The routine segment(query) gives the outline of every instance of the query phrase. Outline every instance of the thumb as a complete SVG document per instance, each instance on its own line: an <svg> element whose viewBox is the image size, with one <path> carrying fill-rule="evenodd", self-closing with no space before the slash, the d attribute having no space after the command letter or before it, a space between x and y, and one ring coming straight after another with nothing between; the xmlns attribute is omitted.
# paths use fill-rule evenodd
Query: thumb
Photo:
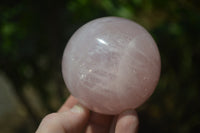
<svg viewBox="0 0 200 133"><path fill-rule="evenodd" d="M80 105L75 105L73 108L65 112L57 113L53 113L46 116L42 121L36 133L53 133L57 132L62 133L78 133L82 132L82 131L87 124L89 119L89 110L84 107Z"/></svg>

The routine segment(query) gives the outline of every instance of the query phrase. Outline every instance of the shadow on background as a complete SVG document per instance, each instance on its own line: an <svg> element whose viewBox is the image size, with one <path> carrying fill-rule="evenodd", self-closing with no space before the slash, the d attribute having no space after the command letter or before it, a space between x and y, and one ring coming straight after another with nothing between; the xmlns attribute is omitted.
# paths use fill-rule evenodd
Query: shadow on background
<svg viewBox="0 0 200 133"><path fill-rule="evenodd" d="M61 62L63 51L68 40L75 30L86 22L99 17L108 16L118 16L127 18L136 21L145 27L153 36L158 45L161 54L162 64L162 69L161 78L156 90L152 97L141 107L138 110L140 122L139 132L150 133L160 132L165 133L195 133L200 132L200 97L199 83L200 54L200 3L196 0L192 0L188 1L184 0L169 0L165 1L157 0L69 0L56 2L44 0L39 2L22 0L20 1L11 0L6 2L0 2L0 132L9 133L34 132L41 120L46 114L57 110L69 94L62 79L61 70Z"/></svg>

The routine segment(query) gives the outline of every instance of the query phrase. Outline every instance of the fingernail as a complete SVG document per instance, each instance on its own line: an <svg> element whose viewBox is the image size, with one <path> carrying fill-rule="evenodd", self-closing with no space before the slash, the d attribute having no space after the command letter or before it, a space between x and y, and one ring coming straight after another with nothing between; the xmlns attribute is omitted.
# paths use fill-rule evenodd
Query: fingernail
<svg viewBox="0 0 200 133"><path fill-rule="evenodd" d="M80 113L84 112L84 108L80 105L74 105L73 108L72 107L70 111L76 113Z"/></svg>

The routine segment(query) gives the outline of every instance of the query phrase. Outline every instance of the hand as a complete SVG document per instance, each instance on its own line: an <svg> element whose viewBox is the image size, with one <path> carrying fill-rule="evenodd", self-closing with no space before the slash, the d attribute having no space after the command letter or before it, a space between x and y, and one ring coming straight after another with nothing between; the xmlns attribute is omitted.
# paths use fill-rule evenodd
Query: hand
<svg viewBox="0 0 200 133"><path fill-rule="evenodd" d="M86 108L79 104L77 100L72 96L70 96L66 102L64 104L59 110L57 113L53 113L46 116L42 121L39 127L36 132L37 133L83 133L83 131L85 131L84 133L136 133L139 122L138 119L136 112L132 110L126 111L118 115L119 116L104 115L93 112L91 112Z"/></svg>

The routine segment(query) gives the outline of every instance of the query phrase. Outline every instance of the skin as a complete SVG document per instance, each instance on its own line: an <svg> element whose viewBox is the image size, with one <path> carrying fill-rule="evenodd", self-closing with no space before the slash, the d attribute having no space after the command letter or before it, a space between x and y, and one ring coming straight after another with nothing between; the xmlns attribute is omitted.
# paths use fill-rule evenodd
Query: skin
<svg viewBox="0 0 200 133"><path fill-rule="evenodd" d="M105 115L97 113L90 111L86 108L79 104L77 100L72 96L70 96L67 100L58 111L58 112L50 114L44 117L37 130L36 133L136 133L139 122L138 120L137 113L133 110L128 110L124 112L123 112L117 116Z"/></svg>

